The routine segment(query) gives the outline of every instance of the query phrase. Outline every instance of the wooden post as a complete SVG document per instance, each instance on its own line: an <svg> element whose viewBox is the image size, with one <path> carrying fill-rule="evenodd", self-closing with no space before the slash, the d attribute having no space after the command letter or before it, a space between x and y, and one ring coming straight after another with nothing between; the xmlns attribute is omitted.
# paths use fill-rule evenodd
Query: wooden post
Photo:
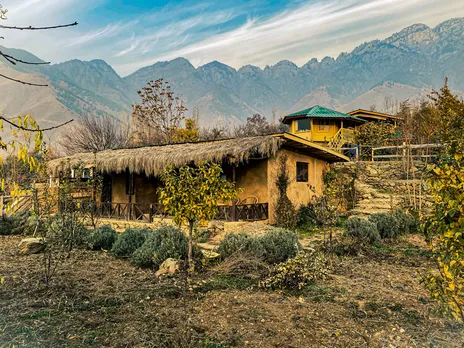
<svg viewBox="0 0 464 348"><path fill-rule="evenodd" d="M373 163L374 161L374 149L372 146L371 151L371 157Z"/></svg>
<svg viewBox="0 0 464 348"><path fill-rule="evenodd" d="M237 221L236 210L236 200L233 200L232 203L231 220L233 221ZM235 185L236 182L236 178L235 163L232 167L232 180Z"/></svg>
<svg viewBox="0 0 464 348"><path fill-rule="evenodd" d="M149 223L152 223L153 221L153 204L150 204L149 209Z"/></svg>

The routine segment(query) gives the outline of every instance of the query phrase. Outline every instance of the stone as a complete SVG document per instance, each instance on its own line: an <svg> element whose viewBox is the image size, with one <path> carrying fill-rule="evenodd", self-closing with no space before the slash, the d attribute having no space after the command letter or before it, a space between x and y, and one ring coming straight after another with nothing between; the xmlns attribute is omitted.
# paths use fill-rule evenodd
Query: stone
<svg viewBox="0 0 464 348"><path fill-rule="evenodd" d="M26 239L22 239L18 245L20 253L23 254L27 255L32 254L37 254L43 251L46 247L45 242L42 238L24 238Z"/></svg>
<svg viewBox="0 0 464 348"><path fill-rule="evenodd" d="M160 265L159 270L154 274L158 277L162 276L163 275L169 275L177 273L180 269L180 265L178 260L172 258L168 258Z"/></svg>
<svg viewBox="0 0 464 348"><path fill-rule="evenodd" d="M205 250L201 249L201 251L204 257L209 260L214 260L219 258L220 256L220 254L211 250Z"/></svg>

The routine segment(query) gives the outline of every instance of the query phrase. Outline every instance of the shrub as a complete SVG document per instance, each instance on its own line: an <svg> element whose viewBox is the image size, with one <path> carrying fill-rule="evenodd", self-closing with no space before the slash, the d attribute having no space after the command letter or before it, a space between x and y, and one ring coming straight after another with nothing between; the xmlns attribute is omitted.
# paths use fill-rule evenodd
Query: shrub
<svg viewBox="0 0 464 348"><path fill-rule="evenodd" d="M274 264L282 262L290 258L295 257L300 247L297 234L294 232L283 229L273 229L263 236L258 239L262 249L262 256L263 260L269 263Z"/></svg>
<svg viewBox="0 0 464 348"><path fill-rule="evenodd" d="M394 238L398 237L400 231L399 226L399 222L396 217L391 214L381 213L370 215L369 220L370 221L377 225L377 229L382 239L387 238Z"/></svg>
<svg viewBox="0 0 464 348"><path fill-rule="evenodd" d="M280 227L292 229L295 228L297 221L297 213L295 207L291 201L288 197L287 192L288 187L291 182L288 172L287 167L287 161L288 157L284 155L279 160L279 167L277 177L275 183L279 193L276 203L275 211L275 215L276 225Z"/></svg>
<svg viewBox="0 0 464 348"><path fill-rule="evenodd" d="M373 244L381 240L381 238L376 224L366 219L358 217L354 217L347 220L344 226L346 235L355 239L359 242L365 244Z"/></svg>
<svg viewBox="0 0 464 348"><path fill-rule="evenodd" d="M12 230L13 228L9 220L3 219L1 219L0 222L0 235L10 235L12 234Z"/></svg>
<svg viewBox="0 0 464 348"><path fill-rule="evenodd" d="M418 231L419 223L416 217L410 214L406 213L402 210L398 209L393 212L393 216L398 220L399 226L399 233L407 234L411 233L415 233Z"/></svg>
<svg viewBox="0 0 464 348"><path fill-rule="evenodd" d="M109 225L104 225L93 230L89 235L87 239L87 243L92 250L111 250L111 249L118 238L117 232Z"/></svg>
<svg viewBox="0 0 464 348"><path fill-rule="evenodd" d="M55 246L61 245L70 250L76 247L82 247L86 245L86 240L89 232L83 224L74 216L66 214L55 214L47 224L48 227L46 231L45 237L47 241L47 244L55 244Z"/></svg>
<svg viewBox="0 0 464 348"><path fill-rule="evenodd" d="M151 232L145 241L132 255L131 262L135 265L141 267L150 267L152 266L159 267L167 258L182 259L186 257L188 252L188 240L185 234L180 229L170 226L164 226Z"/></svg>
<svg viewBox="0 0 464 348"><path fill-rule="evenodd" d="M252 237L246 234L241 233L241 234L228 233L221 241L218 247L218 252L223 259L228 257L238 252L246 252L250 250L249 244L252 243ZM249 251L253 254L256 254L256 252L252 252L252 250Z"/></svg>
<svg viewBox="0 0 464 348"><path fill-rule="evenodd" d="M260 283L260 287L272 289L300 289L304 286L314 282L315 280L325 278L328 273L327 261L323 253L317 252L310 253L302 252L284 262L277 264L271 272L270 276Z"/></svg>
<svg viewBox="0 0 464 348"><path fill-rule="evenodd" d="M297 254L299 247L298 238L296 233L283 229L277 228L272 230L263 236L259 237L255 237L245 234L227 234L221 242L218 248L218 252L222 258L226 258L238 252L247 253L260 258L265 261L272 264L284 261L291 257L293 257Z"/></svg>
<svg viewBox="0 0 464 348"><path fill-rule="evenodd" d="M127 228L119 237L112 247L111 252L117 257L130 257L145 241L151 229L137 229Z"/></svg>

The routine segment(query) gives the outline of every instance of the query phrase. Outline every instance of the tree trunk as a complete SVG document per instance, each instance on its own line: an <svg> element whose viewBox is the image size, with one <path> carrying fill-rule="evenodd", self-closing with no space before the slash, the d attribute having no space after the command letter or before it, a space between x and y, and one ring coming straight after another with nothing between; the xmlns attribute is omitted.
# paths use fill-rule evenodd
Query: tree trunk
<svg viewBox="0 0 464 348"><path fill-rule="evenodd" d="M189 222L189 240L188 253L188 257L189 271L192 271L193 269L193 235L194 221L192 220L190 221Z"/></svg>

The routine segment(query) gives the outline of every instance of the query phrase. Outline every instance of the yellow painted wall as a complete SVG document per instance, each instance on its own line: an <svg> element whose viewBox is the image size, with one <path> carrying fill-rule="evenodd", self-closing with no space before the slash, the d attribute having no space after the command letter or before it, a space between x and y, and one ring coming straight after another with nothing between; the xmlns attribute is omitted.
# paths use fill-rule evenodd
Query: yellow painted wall
<svg viewBox="0 0 464 348"><path fill-rule="evenodd" d="M309 131L298 131L297 126L297 120L293 120L295 121L292 121L290 129L291 133L296 135L300 137L311 141L312 139L312 134L311 130ZM310 120L311 128L312 130L313 124L313 120Z"/></svg>
<svg viewBox="0 0 464 348"><path fill-rule="evenodd" d="M315 120L311 119L311 131L303 131L301 132L297 130L297 120L292 121L291 128L290 127L291 133L303 138L311 141L322 142L328 142L338 131L341 127L341 121L335 120L329 120L330 124L327 130L325 126L323 130L319 130L319 120Z"/></svg>
<svg viewBox="0 0 464 348"><path fill-rule="evenodd" d="M327 142L337 133L340 128L340 121L332 120L329 121L329 125L328 130L325 126L323 130L319 130L319 122L325 120L313 120L312 135L312 140L314 141Z"/></svg>
<svg viewBox="0 0 464 348"><path fill-rule="evenodd" d="M269 223L275 223L275 206L278 195L278 191L275 184L280 167L279 160L281 156L287 155L287 169L291 182L287 191L287 196L298 209L301 205L309 203L313 196L322 194L323 184L322 177L323 173L328 167L328 163L324 161L305 155L286 150L280 150L277 155L268 160L268 180L269 184L268 188L269 204ZM296 162L305 162L309 164L308 182L296 182Z"/></svg>
<svg viewBox="0 0 464 348"><path fill-rule="evenodd" d="M267 182L268 178L267 174L268 170L268 160L251 160L242 166L241 166L236 169L236 187L243 189L243 192L237 197L241 200L248 198L245 203L251 203L255 202L251 198L255 197L258 199L258 203L263 203L268 202L268 191Z"/></svg>

